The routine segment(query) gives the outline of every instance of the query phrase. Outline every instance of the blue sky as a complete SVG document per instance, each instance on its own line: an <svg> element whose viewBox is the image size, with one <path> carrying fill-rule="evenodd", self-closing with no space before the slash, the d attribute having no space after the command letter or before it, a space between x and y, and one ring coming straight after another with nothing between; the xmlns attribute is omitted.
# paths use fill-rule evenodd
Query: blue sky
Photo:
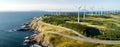
<svg viewBox="0 0 120 47"><path fill-rule="evenodd" d="M92 6L94 10L119 10L120 8L120 4L119 6L120 2L119 4L120 0L0 0L0 11L41 11L39 10L45 11L43 10L48 11L60 11L58 10L65 11L76 11L78 6L85 6L87 10L91 10L90 9Z"/></svg>

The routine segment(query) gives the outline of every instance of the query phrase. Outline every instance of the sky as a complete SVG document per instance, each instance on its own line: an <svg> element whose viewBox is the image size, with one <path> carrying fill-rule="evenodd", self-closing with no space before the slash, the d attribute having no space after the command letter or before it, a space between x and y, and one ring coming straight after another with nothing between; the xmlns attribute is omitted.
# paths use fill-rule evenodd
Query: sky
<svg viewBox="0 0 120 47"><path fill-rule="evenodd" d="M93 10L91 9L92 7L94 11L95 10L119 10L120 8L120 4L119 6L120 2L119 4L120 0L0 0L0 11L77 11L77 8L80 6L82 6L81 10L83 10L85 8L90 11L91 10Z"/></svg>

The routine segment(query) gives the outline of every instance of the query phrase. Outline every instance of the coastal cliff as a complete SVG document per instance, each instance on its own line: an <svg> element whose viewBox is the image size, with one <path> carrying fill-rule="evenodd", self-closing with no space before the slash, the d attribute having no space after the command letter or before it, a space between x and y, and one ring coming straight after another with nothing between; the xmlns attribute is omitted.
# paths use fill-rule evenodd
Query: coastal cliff
<svg viewBox="0 0 120 47"><path fill-rule="evenodd" d="M34 35L34 40L37 42L35 43L43 47L53 47L52 44L51 42L50 44L50 41L46 34L41 31L44 29L40 28L43 26L41 22L41 25L39 21L41 20L37 17L34 17L33 19L28 26L32 29L36 31L35 32L38 34L35 36Z"/></svg>
<svg viewBox="0 0 120 47"><path fill-rule="evenodd" d="M33 38L32 40L33 40L37 43L33 43L36 44L42 47L106 47L113 46L114 47L119 45L109 45L97 43L85 42L81 40L76 40L79 38L76 38L80 36L75 34L77 33L75 33L70 30L59 26L60 25L56 26L51 24L46 23L41 19L48 17L46 16L42 17L34 17L32 21L30 22L28 26L32 29L33 29L36 34ZM83 38L82 36L81 38Z"/></svg>
<svg viewBox="0 0 120 47"><path fill-rule="evenodd" d="M35 43L43 47L69 47L70 46L75 47L73 46L80 47L78 46L83 44L83 41L79 41L67 38L67 37L60 36L56 34L52 33L46 33L50 31L57 32L63 34L72 35L70 36L75 36L77 35L70 33L72 32L67 32L69 31L62 28L52 25L45 23L41 21L43 19L40 17L34 17L32 21L30 22L29 26L32 30L33 28L37 34L38 35L34 36L34 40L37 42ZM77 43L74 43L75 42Z"/></svg>

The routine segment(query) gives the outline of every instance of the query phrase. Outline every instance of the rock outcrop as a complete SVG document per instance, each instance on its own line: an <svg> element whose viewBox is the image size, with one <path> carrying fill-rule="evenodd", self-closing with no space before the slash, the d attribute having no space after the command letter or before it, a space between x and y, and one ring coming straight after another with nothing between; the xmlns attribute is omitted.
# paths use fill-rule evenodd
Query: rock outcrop
<svg viewBox="0 0 120 47"><path fill-rule="evenodd" d="M24 43L30 44L34 44L32 45L33 47L35 43L36 46L36 44L41 46L42 47L53 47L52 43L49 41L49 36L48 38L46 34L42 32L41 26L42 26L39 21L40 21L40 18L36 17L34 17L32 21L28 24L27 24L29 28L30 26L31 31L33 28L34 30L37 34L36 35L32 35L28 37L26 37Z"/></svg>

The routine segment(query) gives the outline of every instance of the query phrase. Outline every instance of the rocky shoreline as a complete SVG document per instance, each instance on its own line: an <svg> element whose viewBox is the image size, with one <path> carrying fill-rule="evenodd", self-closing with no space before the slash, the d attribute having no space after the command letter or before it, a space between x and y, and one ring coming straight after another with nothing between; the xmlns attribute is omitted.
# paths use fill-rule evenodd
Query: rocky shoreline
<svg viewBox="0 0 120 47"><path fill-rule="evenodd" d="M25 44L23 45L27 45L30 44L31 46L29 47L40 47L42 46L38 45L35 39L35 36L38 35L34 33L34 34L30 36L27 36L23 39L25 39L23 43ZM29 26L30 22L26 23L24 23L22 27L22 28L15 30L18 31L27 31L34 32L36 31Z"/></svg>
<svg viewBox="0 0 120 47"><path fill-rule="evenodd" d="M27 31L34 32L34 34L30 36L25 37L25 39L23 43L24 43L24 45L30 44L31 46L32 47L52 47L48 45L51 44L47 42L49 41L45 38L47 37L43 35L42 31L39 31L37 27L33 27L35 26L31 23L34 21L37 22L41 19L38 20L38 17L34 17L32 21L27 23L24 23L22 27L22 28L15 30L18 31ZM39 35L40 33L42 37L39 38L42 38L38 41L36 40L36 36Z"/></svg>
<svg viewBox="0 0 120 47"><path fill-rule="evenodd" d="M16 30L17 31L34 31L34 29L31 29L29 25L31 23L29 22L26 23L25 22L21 28Z"/></svg>

